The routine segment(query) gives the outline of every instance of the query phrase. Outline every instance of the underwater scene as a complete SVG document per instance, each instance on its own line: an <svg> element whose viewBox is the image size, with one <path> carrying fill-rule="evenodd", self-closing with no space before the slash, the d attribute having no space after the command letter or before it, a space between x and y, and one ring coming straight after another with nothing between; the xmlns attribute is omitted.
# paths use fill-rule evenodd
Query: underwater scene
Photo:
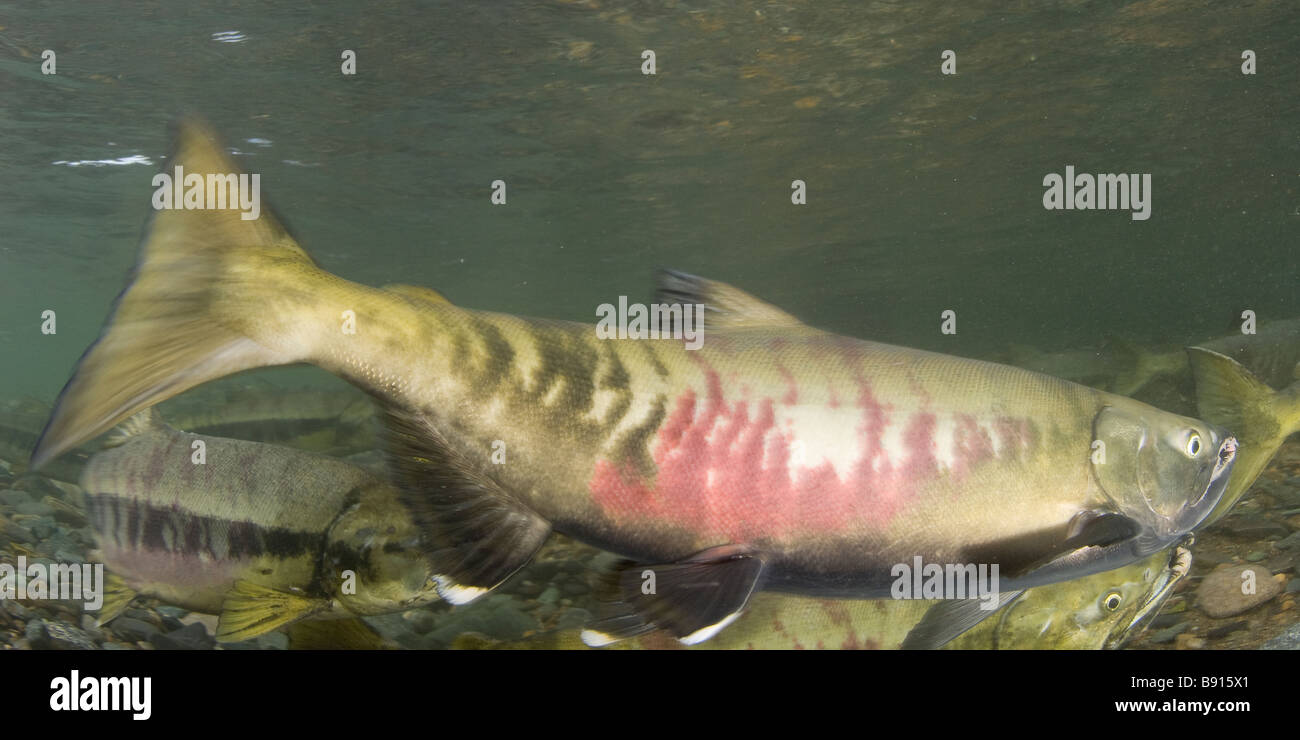
<svg viewBox="0 0 1300 740"><path fill-rule="evenodd" d="M1300 9L1288 2L762 2L587 0L460 2L0 3L0 358L0 650L799 650L1300 650L1300 264L1293 245L1300 222Z"/></svg>

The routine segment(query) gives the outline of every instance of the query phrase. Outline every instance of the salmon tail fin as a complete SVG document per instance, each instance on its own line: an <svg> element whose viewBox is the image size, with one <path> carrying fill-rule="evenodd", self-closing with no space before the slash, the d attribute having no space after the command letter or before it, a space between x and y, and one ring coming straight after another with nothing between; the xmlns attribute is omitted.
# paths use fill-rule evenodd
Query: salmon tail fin
<svg viewBox="0 0 1300 740"><path fill-rule="evenodd" d="M1240 440L1240 445L1229 483L1219 503L1201 526L1208 525L1225 515L1250 487L1288 436L1300 430L1300 380L1282 391L1275 391L1238 362L1224 355L1206 349L1193 347L1187 350L1195 379L1198 413L1204 420L1225 427Z"/></svg>
<svg viewBox="0 0 1300 740"><path fill-rule="evenodd" d="M161 194L169 181L155 177L154 211L143 238L136 267L100 335L80 359L32 453L31 464L36 468L79 444L102 433L129 416L202 383L248 369L301 361L300 332L267 330L261 315L296 294L274 280L287 269L316 270L314 264L267 208L259 206L247 211L227 206L226 194L243 195L256 176L245 179L210 130L198 120L183 120L175 126L174 147L163 171L170 178L183 177L184 189L171 182L172 191L189 191L192 183L205 208L188 207L189 196L167 208ZM249 337L253 325L261 329L262 344ZM251 187L256 202L261 185ZM256 211L256 219L242 217Z"/></svg>

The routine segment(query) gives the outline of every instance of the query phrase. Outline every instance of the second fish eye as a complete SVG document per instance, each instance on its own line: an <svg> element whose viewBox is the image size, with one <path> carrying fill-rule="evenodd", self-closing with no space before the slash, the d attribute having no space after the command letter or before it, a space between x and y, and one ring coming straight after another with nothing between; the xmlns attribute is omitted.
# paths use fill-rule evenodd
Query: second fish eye
<svg viewBox="0 0 1300 740"><path fill-rule="evenodd" d="M1186 443L1185 450L1189 457L1196 457L1201 449L1201 441L1199 435L1193 432L1188 438Z"/></svg>

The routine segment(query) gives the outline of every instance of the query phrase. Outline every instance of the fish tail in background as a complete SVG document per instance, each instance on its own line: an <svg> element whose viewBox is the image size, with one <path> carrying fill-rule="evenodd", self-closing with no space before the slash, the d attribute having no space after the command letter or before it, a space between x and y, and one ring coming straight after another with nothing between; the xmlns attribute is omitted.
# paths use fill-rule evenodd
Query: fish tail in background
<svg viewBox="0 0 1300 740"><path fill-rule="evenodd" d="M1265 468L1286 438L1300 429L1300 380L1281 391L1276 391L1261 381L1242 365L1227 356L1201 348L1189 348L1187 352L1195 380L1199 415L1207 421L1224 426L1237 436L1240 442L1237 458L1227 489L1216 507L1200 526L1206 526L1223 517L1250 487Z"/></svg>
<svg viewBox="0 0 1300 740"><path fill-rule="evenodd" d="M303 278L321 272L266 207L257 219L244 220L239 209L155 209L143 239L136 267L97 341L86 351L63 390L31 457L36 468L133 414L202 383L247 369L298 362L306 353L304 334L286 321L311 293ZM189 119L177 125L174 149L165 166L170 173L179 165L188 176L236 175L240 172L205 125Z"/></svg>
<svg viewBox="0 0 1300 740"><path fill-rule="evenodd" d="M1131 396L1159 377L1178 373L1184 366L1184 360L1181 353L1159 353L1148 350L1130 341L1114 337L1110 342L1110 347L1116 358L1119 368L1109 390L1120 395Z"/></svg>

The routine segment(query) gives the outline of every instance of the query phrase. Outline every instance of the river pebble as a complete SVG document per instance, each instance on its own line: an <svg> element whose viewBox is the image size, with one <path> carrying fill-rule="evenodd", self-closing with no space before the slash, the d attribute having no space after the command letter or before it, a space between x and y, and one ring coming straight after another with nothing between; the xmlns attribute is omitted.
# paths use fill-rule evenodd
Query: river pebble
<svg viewBox="0 0 1300 740"><path fill-rule="evenodd" d="M1197 607L1208 616L1216 618L1235 616L1267 602L1283 591L1283 584L1273 578L1272 574L1262 567L1224 564L1219 566L1202 581L1197 589ZM1254 593L1243 593L1246 582L1241 575L1248 570L1255 573Z"/></svg>

